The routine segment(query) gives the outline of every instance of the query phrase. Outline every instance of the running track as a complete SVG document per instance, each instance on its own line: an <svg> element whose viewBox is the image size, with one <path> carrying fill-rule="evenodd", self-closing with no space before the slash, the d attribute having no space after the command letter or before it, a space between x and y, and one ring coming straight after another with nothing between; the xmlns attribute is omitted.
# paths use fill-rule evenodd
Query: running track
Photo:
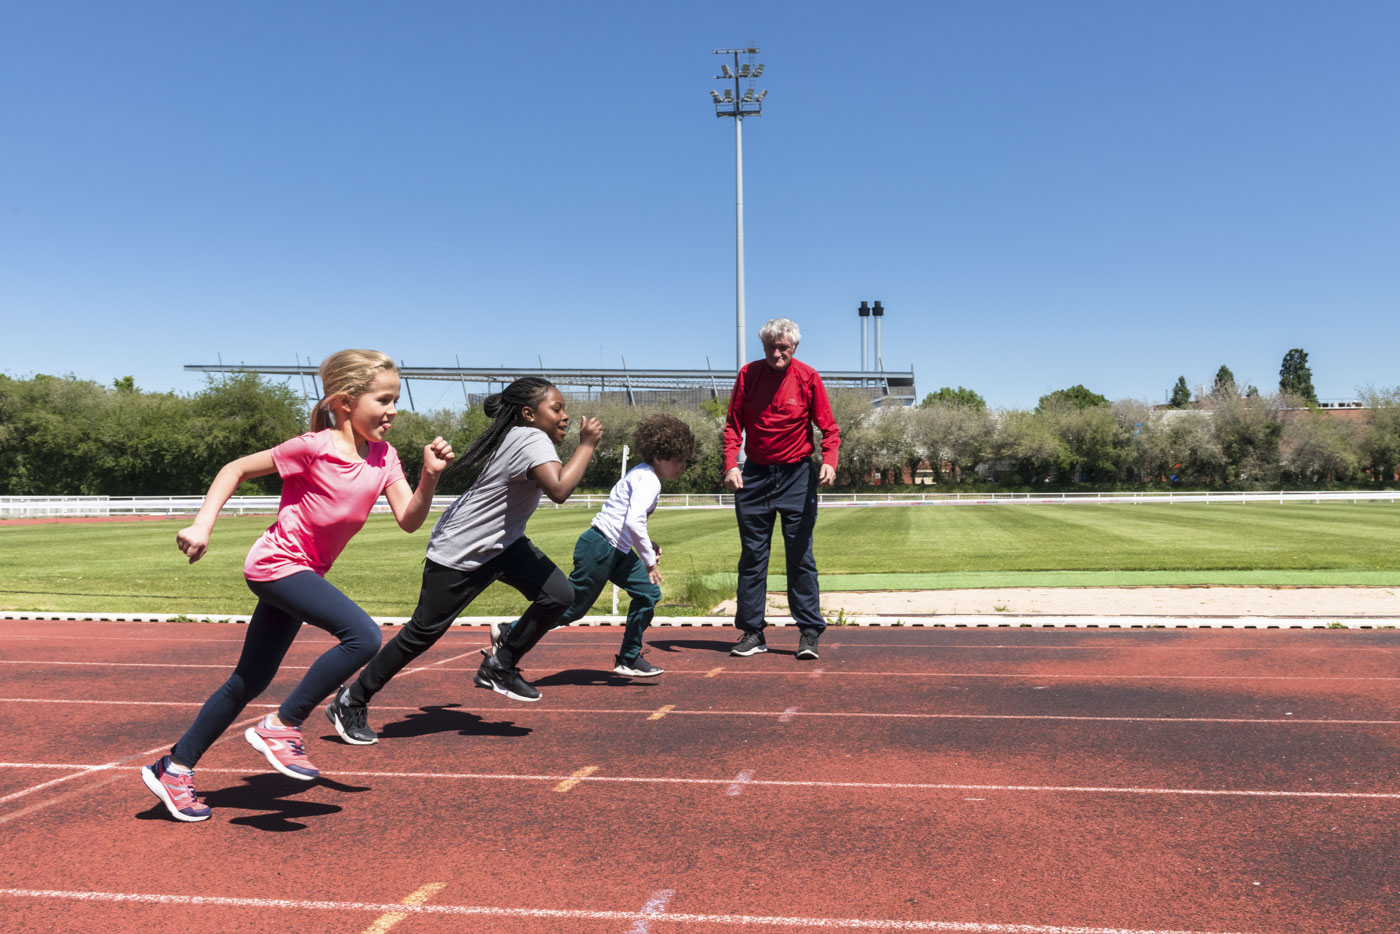
<svg viewBox="0 0 1400 934"><path fill-rule="evenodd" d="M773 631L769 655L732 660L726 630L657 628L648 633L652 660L669 670L655 683L630 682L607 673L620 631L594 628L554 632L528 660L543 701L524 706L470 687L484 631L460 626L382 694L370 718L383 737L376 747L342 746L319 711L308 724L308 751L325 776L305 784L271 773L235 729L209 751L197 776L215 817L199 825L172 822L141 784L136 770L167 748L233 663L244 631L240 625L0 621L0 712L7 740L0 769L0 931L539 932L564 934L846 930L1082 934L1397 932L1400 917L1400 631L829 629L817 663L794 661L795 629ZM270 706L329 641L307 629L266 698Z"/></svg>

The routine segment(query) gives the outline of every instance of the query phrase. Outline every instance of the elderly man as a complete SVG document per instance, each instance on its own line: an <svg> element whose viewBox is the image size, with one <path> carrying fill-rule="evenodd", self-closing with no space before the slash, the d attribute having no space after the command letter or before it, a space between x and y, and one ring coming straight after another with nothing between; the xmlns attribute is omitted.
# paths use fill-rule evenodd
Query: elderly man
<svg viewBox="0 0 1400 934"><path fill-rule="evenodd" d="M790 612L801 631L796 659L818 659L817 642L826 625L820 613L818 577L812 545L817 512L817 487L834 484L840 438L824 386L816 370L793 358L801 337L797 323L781 317L768 321L759 331L765 358L742 367L736 378L723 434L724 484L733 493L741 541L735 625L742 632L730 655L748 656L767 651L764 634L767 573L775 515L782 518ZM813 423L821 430L822 462L819 470L813 463ZM736 465L742 441L747 460L742 470Z"/></svg>

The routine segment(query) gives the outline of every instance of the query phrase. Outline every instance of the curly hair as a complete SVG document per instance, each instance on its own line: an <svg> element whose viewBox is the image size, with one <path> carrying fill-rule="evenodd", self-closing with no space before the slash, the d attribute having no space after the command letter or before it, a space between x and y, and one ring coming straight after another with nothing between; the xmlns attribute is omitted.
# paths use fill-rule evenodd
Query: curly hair
<svg viewBox="0 0 1400 934"><path fill-rule="evenodd" d="M690 428L683 420L671 415L659 414L646 417L637 424L633 434L633 443L641 460L650 463L656 460L689 459L694 452L695 440Z"/></svg>

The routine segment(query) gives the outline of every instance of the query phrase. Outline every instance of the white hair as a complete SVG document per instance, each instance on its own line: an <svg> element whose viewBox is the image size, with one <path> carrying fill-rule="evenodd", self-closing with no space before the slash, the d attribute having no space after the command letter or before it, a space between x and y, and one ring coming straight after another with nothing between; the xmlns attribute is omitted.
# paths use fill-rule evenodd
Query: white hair
<svg viewBox="0 0 1400 934"><path fill-rule="evenodd" d="M759 331L759 337L761 342L767 343L784 336L788 337L794 345L800 344L801 336L799 325L790 319L780 317L772 319L765 323Z"/></svg>

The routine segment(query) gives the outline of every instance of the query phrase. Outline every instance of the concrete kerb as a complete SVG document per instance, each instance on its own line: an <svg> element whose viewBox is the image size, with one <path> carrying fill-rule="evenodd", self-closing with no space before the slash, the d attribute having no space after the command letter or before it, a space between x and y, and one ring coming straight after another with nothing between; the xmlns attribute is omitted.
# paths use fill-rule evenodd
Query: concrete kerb
<svg viewBox="0 0 1400 934"><path fill-rule="evenodd" d="M828 632L848 628L880 628L903 627L946 628L1203 629L1350 629L1367 630L1400 628L1400 617L1317 616L1313 617L1116 615L1112 616L1025 614L997 614L902 616L843 616L840 625L829 625ZM247 624L247 614L166 614L133 612L69 613L0 611L0 621L184 622ZM657 617L653 620L652 627L733 627L733 617ZM625 624L625 616L591 616L573 623L572 627L619 627ZM492 623L514 621L515 616L472 616L457 619L455 626L485 626ZM409 617L373 617L384 628L407 624ZM769 616L768 625L781 628L795 625L791 617Z"/></svg>

